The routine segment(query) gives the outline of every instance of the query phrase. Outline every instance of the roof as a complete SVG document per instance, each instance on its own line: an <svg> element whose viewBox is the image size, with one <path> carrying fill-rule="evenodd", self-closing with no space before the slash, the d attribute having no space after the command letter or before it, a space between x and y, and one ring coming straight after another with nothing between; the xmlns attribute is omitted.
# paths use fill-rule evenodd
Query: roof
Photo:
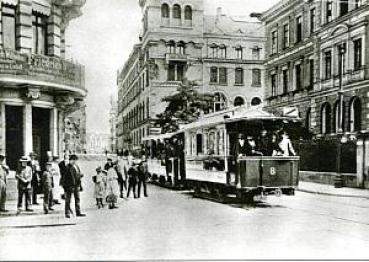
<svg viewBox="0 0 369 262"><path fill-rule="evenodd" d="M204 16L204 33L207 34L235 35L255 37L265 37L264 31L264 27L263 29L261 22L252 22L246 21L229 16L225 15L219 16Z"/></svg>

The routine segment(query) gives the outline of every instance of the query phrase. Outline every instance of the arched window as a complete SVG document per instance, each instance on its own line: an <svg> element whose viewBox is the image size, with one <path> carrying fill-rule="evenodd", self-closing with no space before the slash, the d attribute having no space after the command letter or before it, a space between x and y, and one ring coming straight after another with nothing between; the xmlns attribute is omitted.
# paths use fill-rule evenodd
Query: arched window
<svg viewBox="0 0 369 262"><path fill-rule="evenodd" d="M257 106L261 104L262 102L262 100L258 97L254 97L251 101L251 106Z"/></svg>
<svg viewBox="0 0 369 262"><path fill-rule="evenodd" d="M164 18L169 18L169 8L168 4L164 3L163 5L162 3L161 10L161 16Z"/></svg>
<svg viewBox="0 0 369 262"><path fill-rule="evenodd" d="M167 53L171 54L175 54L176 52L176 43L173 41L169 41L167 44Z"/></svg>
<svg viewBox="0 0 369 262"><path fill-rule="evenodd" d="M339 130L339 123L340 119L339 112L340 108L338 107L340 106L339 101L337 101L334 106L334 111L333 126L334 130L333 130L336 134ZM342 129L341 131L345 130L344 116L343 118L342 116ZM345 114L345 108L343 104L341 115L342 114L343 117Z"/></svg>
<svg viewBox="0 0 369 262"><path fill-rule="evenodd" d="M173 6L173 18L176 19L181 19L181 9L180 5L176 4Z"/></svg>
<svg viewBox="0 0 369 262"><path fill-rule="evenodd" d="M350 105L350 130L351 132L360 131L361 129L361 123L362 105L361 100L357 97L356 97L352 99Z"/></svg>
<svg viewBox="0 0 369 262"><path fill-rule="evenodd" d="M234 101L234 106L236 107L244 105L245 103L244 99L241 97L236 97Z"/></svg>
<svg viewBox="0 0 369 262"><path fill-rule="evenodd" d="M226 59L227 55L227 50L225 45L220 45L219 48L219 58Z"/></svg>
<svg viewBox="0 0 369 262"><path fill-rule="evenodd" d="M225 109L227 105L227 99L224 94L217 92L214 95L214 110L215 112L220 111Z"/></svg>
<svg viewBox="0 0 369 262"><path fill-rule="evenodd" d="M326 134L331 133L331 107L329 103L324 103L326 104L323 104L321 112L321 132L322 134Z"/></svg>
<svg viewBox="0 0 369 262"><path fill-rule="evenodd" d="M178 48L178 54L183 55L185 54L185 44L182 40L181 42L179 42L177 46Z"/></svg>
<svg viewBox="0 0 369 262"><path fill-rule="evenodd" d="M192 8L190 6L186 6L185 9L185 20L192 20Z"/></svg>

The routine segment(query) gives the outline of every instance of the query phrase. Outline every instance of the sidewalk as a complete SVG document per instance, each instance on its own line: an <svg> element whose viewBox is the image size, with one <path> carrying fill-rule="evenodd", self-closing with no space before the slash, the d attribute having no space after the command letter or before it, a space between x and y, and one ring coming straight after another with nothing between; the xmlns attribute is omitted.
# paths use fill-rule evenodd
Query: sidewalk
<svg viewBox="0 0 369 262"><path fill-rule="evenodd" d="M369 199L369 191L368 189L346 188L336 188L332 185L321 184L317 183L307 182L300 181L299 184L297 191L316 194L331 196L343 197L356 198L360 198Z"/></svg>

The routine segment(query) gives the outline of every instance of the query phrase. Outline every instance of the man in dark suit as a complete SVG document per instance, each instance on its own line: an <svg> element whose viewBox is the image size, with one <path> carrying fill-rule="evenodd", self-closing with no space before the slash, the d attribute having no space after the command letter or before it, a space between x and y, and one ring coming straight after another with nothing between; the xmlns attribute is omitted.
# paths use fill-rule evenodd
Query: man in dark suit
<svg viewBox="0 0 369 262"><path fill-rule="evenodd" d="M240 181L240 176L246 171L244 163L240 163L239 158L252 155L252 149L250 145L245 140L245 135L243 134L238 134L238 139L234 146L232 151L233 161L233 165L235 165L236 169L235 184L238 185Z"/></svg>
<svg viewBox="0 0 369 262"><path fill-rule="evenodd" d="M75 202L75 206L76 216L83 217L87 215L81 213L80 202L81 180L83 176L81 172L79 167L76 162L79 158L75 155L71 155L70 157L68 166L66 168L66 172L63 178L63 184L65 195L65 217L70 218L71 209L70 204L72 195L74 196Z"/></svg>

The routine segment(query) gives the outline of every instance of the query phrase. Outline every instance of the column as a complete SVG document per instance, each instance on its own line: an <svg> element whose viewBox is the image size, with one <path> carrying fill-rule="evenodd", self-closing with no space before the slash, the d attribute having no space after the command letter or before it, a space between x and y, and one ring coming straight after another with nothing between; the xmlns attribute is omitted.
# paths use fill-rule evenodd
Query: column
<svg viewBox="0 0 369 262"><path fill-rule="evenodd" d="M17 34L17 46L19 46L22 53L26 53L30 54L31 52L33 43L32 42L33 33L32 26L32 2L27 0L21 0L19 1L18 10L18 19L16 28Z"/></svg>
<svg viewBox="0 0 369 262"><path fill-rule="evenodd" d="M61 12L60 7L53 5L51 10L51 14L48 20L48 31L47 35L48 41L48 54L52 56L59 57L60 57L61 53L61 32L60 28L61 22Z"/></svg>
<svg viewBox="0 0 369 262"><path fill-rule="evenodd" d="M0 153L6 153L6 116L5 105L6 104L2 103L0 105Z"/></svg>
<svg viewBox="0 0 369 262"><path fill-rule="evenodd" d="M58 131L58 112L57 108L54 108L50 110L50 143L51 151L53 155L58 155L59 153L58 148L59 150L59 144L58 146L59 141L58 136L59 132Z"/></svg>
<svg viewBox="0 0 369 262"><path fill-rule="evenodd" d="M24 155L29 155L29 153L33 151L33 143L32 124L32 105L28 103L24 106L23 111L23 141L24 151Z"/></svg>
<svg viewBox="0 0 369 262"><path fill-rule="evenodd" d="M58 152L61 159L63 157L63 153L65 149L64 133L64 124L65 126L64 119L64 113L58 111L58 127L57 127L59 132L58 133L60 139L58 139Z"/></svg>

